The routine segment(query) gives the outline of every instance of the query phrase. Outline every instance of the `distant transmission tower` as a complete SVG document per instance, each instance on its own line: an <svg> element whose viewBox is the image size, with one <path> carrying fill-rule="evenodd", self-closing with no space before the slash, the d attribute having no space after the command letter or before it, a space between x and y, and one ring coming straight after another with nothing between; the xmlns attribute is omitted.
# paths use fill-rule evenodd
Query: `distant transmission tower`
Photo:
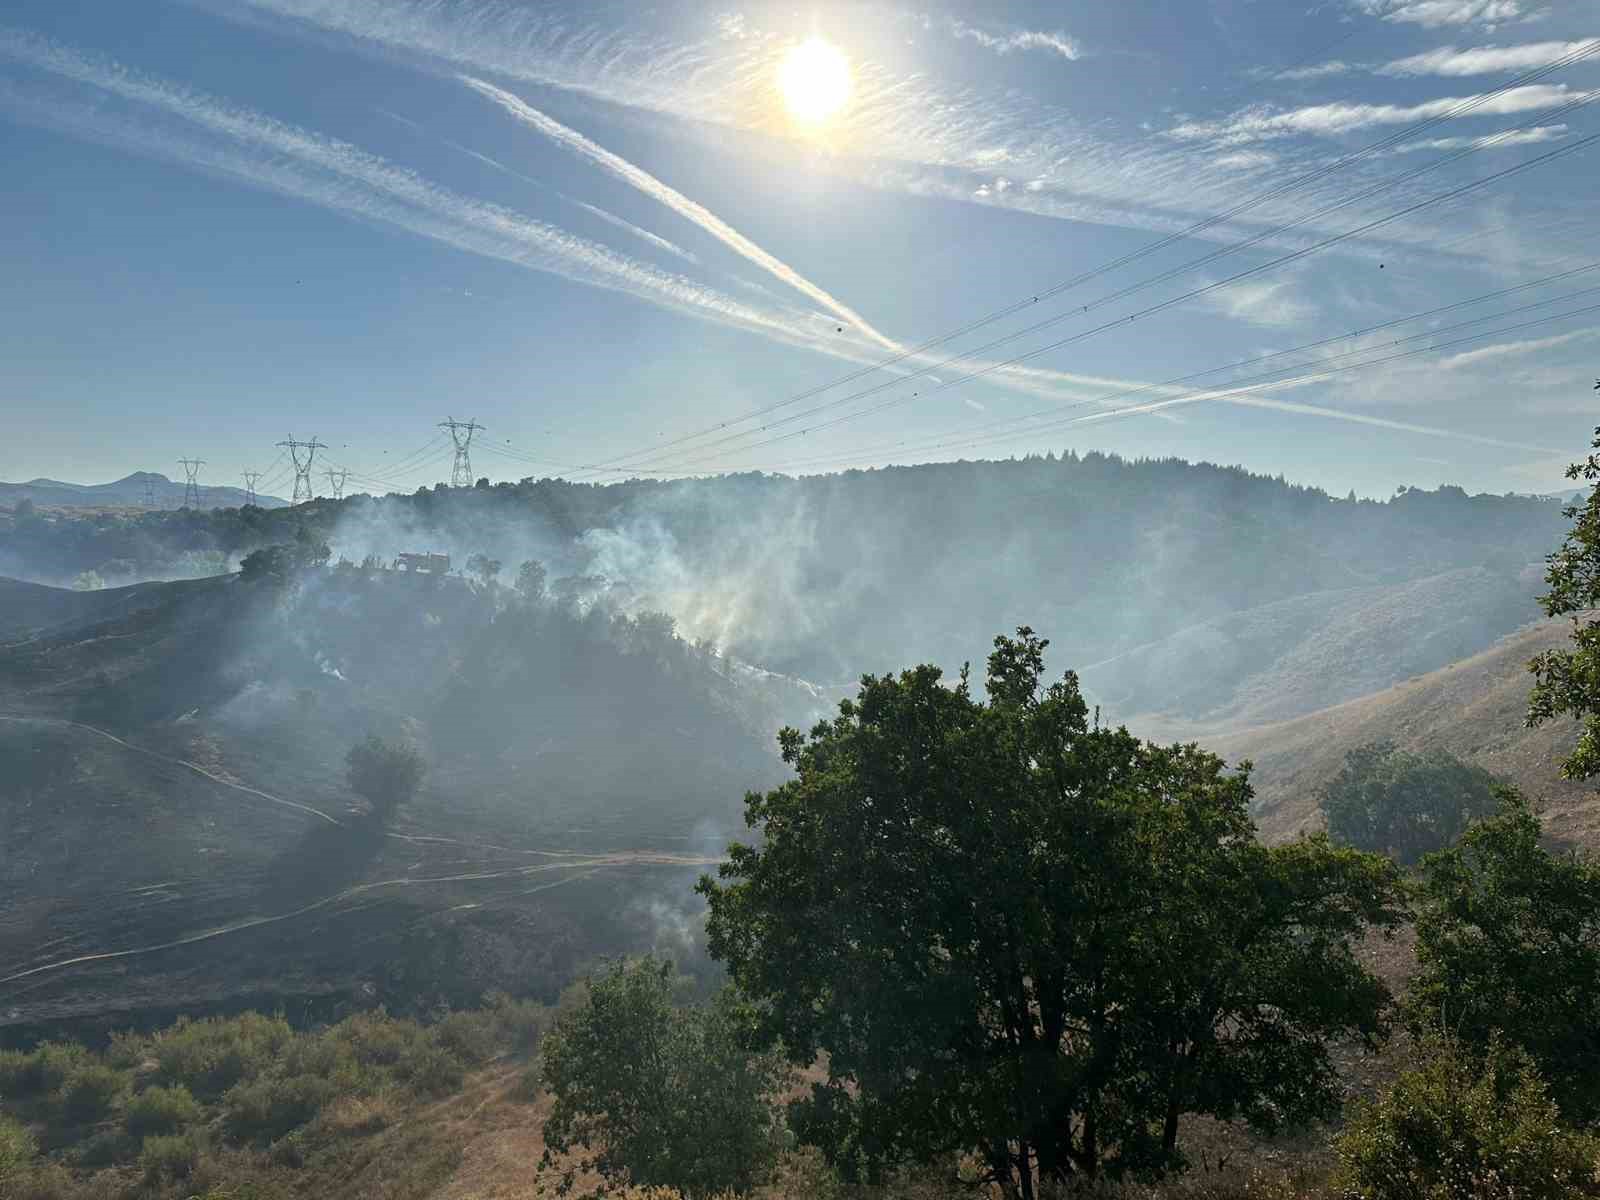
<svg viewBox="0 0 1600 1200"><path fill-rule="evenodd" d="M182 507L198 510L201 506L200 499L200 491L197 481L197 477L200 467L204 465L205 460L192 460L183 458L179 460L184 467L186 474L186 483Z"/></svg>
<svg viewBox="0 0 1600 1200"><path fill-rule="evenodd" d="M342 500L342 494L349 472L345 467L337 470L328 469L323 472L328 481L333 494L333 500Z"/></svg>
<svg viewBox="0 0 1600 1200"><path fill-rule="evenodd" d="M295 480L292 501L295 505L315 498L311 480L311 474L315 451L320 448L327 448L325 444L318 442L315 437L308 441L298 441L292 437L276 445L288 449L295 473ZM303 450L305 456L302 461L301 454Z"/></svg>
<svg viewBox="0 0 1600 1200"><path fill-rule="evenodd" d="M155 487L153 478L147 475L144 481L144 498L143 503L145 508L152 508L156 507Z"/></svg>
<svg viewBox="0 0 1600 1200"><path fill-rule="evenodd" d="M454 446L454 458L451 481L451 487L472 487L474 482L469 453L473 432L486 428L474 421L462 422L449 418L444 422L440 422L440 427L449 430Z"/></svg>
<svg viewBox="0 0 1600 1200"><path fill-rule="evenodd" d="M256 485L263 473L259 471L244 471L243 476L246 486L246 493L245 506L257 506L258 500Z"/></svg>

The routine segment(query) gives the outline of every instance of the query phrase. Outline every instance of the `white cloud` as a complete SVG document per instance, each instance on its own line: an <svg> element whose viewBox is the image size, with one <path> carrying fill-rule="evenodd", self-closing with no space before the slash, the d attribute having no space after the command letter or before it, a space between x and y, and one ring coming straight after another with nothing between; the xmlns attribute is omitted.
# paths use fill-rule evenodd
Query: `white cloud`
<svg viewBox="0 0 1600 1200"><path fill-rule="evenodd" d="M1079 59L1082 55L1081 45L1063 32L1027 31L1015 31L1003 34L991 33L952 19L950 25L951 31L955 37L972 41L983 47L1002 55L1018 51L1041 50L1056 54L1070 61Z"/></svg>
<svg viewBox="0 0 1600 1200"><path fill-rule="evenodd" d="M1244 280L1203 294L1200 300L1204 307L1228 318L1267 328L1284 328L1304 323L1316 315L1316 307L1298 293L1293 279L1258 279Z"/></svg>
<svg viewBox="0 0 1600 1200"><path fill-rule="evenodd" d="M1444 97L1408 106L1401 105L1336 102L1280 111L1264 105L1242 110L1222 120L1211 122L1186 122L1169 130L1170 135L1181 140L1211 140L1225 145L1300 135L1333 137L1374 126L1407 124L1438 117L1502 115L1555 107L1585 98L1592 93L1571 90L1566 84L1532 84L1474 96Z"/></svg>
<svg viewBox="0 0 1600 1200"><path fill-rule="evenodd" d="M1414 76L1421 75L1459 77L1533 69L1599 45L1595 38L1580 41L1531 43L1511 46L1487 46L1465 49L1447 46L1390 62L1376 69L1379 74L1397 76Z"/></svg>
<svg viewBox="0 0 1600 1200"><path fill-rule="evenodd" d="M859 313L751 241L709 210L643 169L531 106L518 97L485 81L462 75L462 82L498 105L512 117L575 152L690 221L751 262L856 327L862 334L889 350L899 350L898 344L879 332Z"/></svg>
<svg viewBox="0 0 1600 1200"><path fill-rule="evenodd" d="M1215 166L1236 170L1253 169L1273 165L1277 160L1277 156L1268 152L1256 150L1242 150L1219 156L1212 160Z"/></svg>
<svg viewBox="0 0 1600 1200"><path fill-rule="evenodd" d="M1299 81L1310 80L1345 74L1361 68L1341 60L1335 60L1326 62L1267 73L1272 78L1289 81Z"/></svg>
<svg viewBox="0 0 1600 1200"><path fill-rule="evenodd" d="M1444 151L1468 148L1505 148L1560 140L1568 135L1568 127L1564 124L1536 126L1526 129L1475 137L1447 137L1404 143L1393 147L1391 153L1400 154L1421 151Z"/></svg>
<svg viewBox="0 0 1600 1200"><path fill-rule="evenodd" d="M1505 22L1536 18L1544 14L1542 9L1525 9L1521 0L1357 0L1357 7L1366 14L1378 16L1387 21L1416 24L1428 28L1467 25L1493 25Z"/></svg>
<svg viewBox="0 0 1600 1200"><path fill-rule="evenodd" d="M1594 336L1600 328L1592 328L1543 338L1522 340L1490 345L1449 356L1439 361L1436 365L1441 369L1452 370L1510 356L1533 353Z"/></svg>

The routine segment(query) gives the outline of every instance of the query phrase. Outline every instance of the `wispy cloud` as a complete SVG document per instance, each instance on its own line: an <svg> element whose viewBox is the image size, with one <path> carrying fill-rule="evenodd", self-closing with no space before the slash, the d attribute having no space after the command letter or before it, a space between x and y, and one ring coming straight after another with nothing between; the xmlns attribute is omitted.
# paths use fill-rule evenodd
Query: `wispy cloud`
<svg viewBox="0 0 1600 1200"><path fill-rule="evenodd" d="M1202 295L1200 302L1203 307L1231 319L1266 328L1281 329L1304 323L1316 315L1316 308L1301 294L1291 278L1244 280Z"/></svg>
<svg viewBox="0 0 1600 1200"><path fill-rule="evenodd" d="M1489 345L1446 357L1436 364L1440 369L1453 370L1507 357L1535 353L1579 340L1590 338L1600 332L1600 328L1591 328L1543 338L1513 341Z"/></svg>
<svg viewBox="0 0 1600 1200"><path fill-rule="evenodd" d="M1594 38L1574 41L1550 41L1515 45L1462 48L1447 46L1386 62L1363 63L1338 60L1266 73L1266 77L1289 81L1307 81L1355 73L1366 73L1394 77L1463 77L1530 70L1551 63L1592 46Z"/></svg>
<svg viewBox="0 0 1600 1200"><path fill-rule="evenodd" d="M1376 68L1377 73L1394 76L1434 76L1463 77L1537 68L1592 46L1595 39L1564 42L1543 42L1509 46L1490 46L1462 49L1447 46L1393 61Z"/></svg>
<svg viewBox="0 0 1600 1200"><path fill-rule="evenodd" d="M890 350L899 349L898 343L877 331L862 315L747 238L701 204L694 201L655 176L535 108L513 94L479 79L462 75L463 83L496 103L510 115L595 164L684 217L778 279L851 324L870 339Z"/></svg>
<svg viewBox="0 0 1600 1200"><path fill-rule="evenodd" d="M136 119L111 111L92 95L84 101L9 86L0 99L20 115L85 136L189 164L362 219L386 223L471 253L630 295L653 304L795 344L852 357L861 352L838 339L823 339L803 314L759 310L680 275L671 274L513 210L460 195L354 145L318 134L24 32L0 28L0 56L142 107L149 119Z"/></svg>
<svg viewBox="0 0 1600 1200"><path fill-rule="evenodd" d="M1470 103L1460 116L1504 115L1557 107L1589 95L1562 84L1531 84L1496 93L1440 98L1412 105L1335 102L1279 111L1265 105L1247 108L1216 122L1186 122L1169 130L1170 135L1181 140L1207 140L1227 145L1299 135L1333 137L1375 126L1403 125L1434 118L1451 116Z"/></svg>
<svg viewBox="0 0 1600 1200"><path fill-rule="evenodd" d="M1560 140L1568 135L1568 125L1556 124L1475 137L1446 137L1399 144L1390 153L1399 154L1421 151L1445 151L1466 148L1505 148Z"/></svg>
<svg viewBox="0 0 1600 1200"><path fill-rule="evenodd" d="M959 39L969 40L1000 55L1021 51L1039 50L1056 54L1070 61L1079 59L1083 54L1079 42L1060 31L1053 32L1020 30L1003 33L994 33L970 25L958 20L951 20L950 27L952 34Z"/></svg>
<svg viewBox="0 0 1600 1200"><path fill-rule="evenodd" d="M1392 22L1416 24L1428 28L1451 26L1480 25L1494 26L1501 23L1535 18L1544 14L1542 7L1526 8L1521 0L1355 0L1359 10Z"/></svg>

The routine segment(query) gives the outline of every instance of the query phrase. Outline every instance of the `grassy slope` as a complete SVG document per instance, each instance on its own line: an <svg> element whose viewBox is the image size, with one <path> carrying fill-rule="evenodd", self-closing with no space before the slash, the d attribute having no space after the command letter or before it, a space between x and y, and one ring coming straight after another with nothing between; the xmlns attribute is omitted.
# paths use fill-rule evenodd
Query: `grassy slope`
<svg viewBox="0 0 1600 1200"><path fill-rule="evenodd" d="M1348 748L1386 738L1410 749L1441 747L1510 779L1538 806L1553 837L1600 849L1600 800L1593 786L1560 779L1556 765L1575 739L1575 723L1561 721L1530 730L1523 723L1530 681L1525 664L1537 652L1565 643L1569 627L1563 622L1547 621L1524 628L1481 653L1368 696L1285 721L1239 729L1169 725L1157 731L1164 737L1195 738L1231 760L1253 759L1262 834L1274 841L1320 826L1316 792L1338 770Z"/></svg>

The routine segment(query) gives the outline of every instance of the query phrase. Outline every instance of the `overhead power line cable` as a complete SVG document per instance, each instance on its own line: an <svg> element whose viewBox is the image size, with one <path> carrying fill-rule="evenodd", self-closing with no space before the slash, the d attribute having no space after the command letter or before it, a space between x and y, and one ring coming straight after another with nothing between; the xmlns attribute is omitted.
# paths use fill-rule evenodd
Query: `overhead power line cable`
<svg viewBox="0 0 1600 1200"><path fill-rule="evenodd" d="M1573 154L1600 140L1597 133L1413 203L1391 213L1241 271L1001 361L986 363L974 370L911 394L809 427L737 449L753 449L872 414L922 396L936 394L1110 330L1150 316L1242 280L1308 256L1426 208L1469 193L1548 162ZM761 426L758 430L728 435L686 453L694 454L789 423L880 392L904 382L896 379ZM926 373L941 371L1007 338L966 354L956 354L928 368ZM674 464L672 460L657 460L632 465L625 470L645 471ZM732 450L710 455L714 459L738 451ZM1040 328L1051 322L1042 322L1032 328Z"/></svg>
<svg viewBox="0 0 1600 1200"><path fill-rule="evenodd" d="M1518 75L1495 89L1461 101L1442 112L1277 185L1155 241L889 357L745 414L680 436L658 445L629 452L589 469L599 473L612 473L635 458L659 453L735 425L742 424L898 364L1067 291L1093 279L1216 226L1268 202L1408 140L1448 120L1459 118L1517 87L1524 86L1551 73L1600 53L1600 38L1592 39L1543 65ZM1544 113L1538 120L1552 120L1552 114Z"/></svg>

